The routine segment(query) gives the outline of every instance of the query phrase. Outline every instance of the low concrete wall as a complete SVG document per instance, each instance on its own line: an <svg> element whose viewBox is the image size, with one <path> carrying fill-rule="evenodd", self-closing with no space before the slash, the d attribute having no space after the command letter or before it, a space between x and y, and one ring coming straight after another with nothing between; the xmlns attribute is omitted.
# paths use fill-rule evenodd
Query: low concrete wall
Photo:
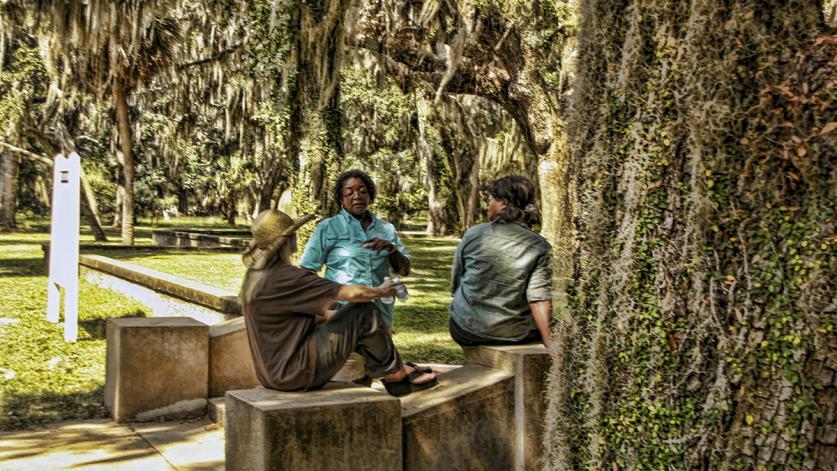
<svg viewBox="0 0 837 471"><path fill-rule="evenodd" d="M504 371L514 375L515 427L515 470L538 470L543 469L544 448L543 450L544 420L547 406L546 387L548 373L551 361L546 349L542 344L467 347L464 348L465 363L484 366Z"/></svg>
<svg viewBox="0 0 837 471"><path fill-rule="evenodd" d="M226 314L240 315L241 309L237 296L233 293L197 282L161 272L135 264L97 255L80 255L79 261L80 265L121 278L161 293L201 305Z"/></svg>
<svg viewBox="0 0 837 471"><path fill-rule="evenodd" d="M206 232L180 231L174 230L155 230L151 232L154 245L159 245L185 247L203 247L226 246L236 247L240 249L246 247L250 239L250 231L243 231L217 232L216 233Z"/></svg>
<svg viewBox="0 0 837 471"><path fill-rule="evenodd" d="M134 246L120 245L90 244L80 244L79 247L81 253L88 252L130 251L143 252L165 252L170 251L224 253L240 253L243 248L235 246L225 246L205 247L150 245L132 245ZM50 243L41 243L45 263L48 263Z"/></svg>
<svg viewBox="0 0 837 471"><path fill-rule="evenodd" d="M331 382L321 390L305 392L281 392L268 389L255 389L228 391L226 395L225 433L226 439L226 470L244 470L344 471L367 470L393 471L401 469L402 463L400 406L398 399L373 389L346 383Z"/></svg>
<svg viewBox="0 0 837 471"><path fill-rule="evenodd" d="M144 304L150 312L148 317L189 317L211 326L222 322L240 317L234 314L227 314L195 303L158 292L152 289L107 273L83 266L80 269L80 276L89 282L101 287L117 292Z"/></svg>
<svg viewBox="0 0 837 471"><path fill-rule="evenodd" d="M512 469L514 457L514 408L513 375L503 371L472 365L463 367L438 376L439 384L433 388L401 397L404 458L403 463L404 470L502 470Z"/></svg>

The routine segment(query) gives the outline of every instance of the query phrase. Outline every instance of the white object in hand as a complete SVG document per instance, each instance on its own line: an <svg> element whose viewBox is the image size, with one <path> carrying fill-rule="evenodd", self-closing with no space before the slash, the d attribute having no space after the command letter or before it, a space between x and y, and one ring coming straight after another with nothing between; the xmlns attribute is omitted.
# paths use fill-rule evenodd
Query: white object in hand
<svg viewBox="0 0 837 471"><path fill-rule="evenodd" d="M406 301L408 297L408 293L406 285L398 278L395 278L394 281L396 284L396 296L401 302Z"/></svg>
<svg viewBox="0 0 837 471"><path fill-rule="evenodd" d="M387 297L382 297L380 298L381 302L382 302L386 304L393 304L395 299L391 296ZM385 277L384 279L384 283L391 281L390 277Z"/></svg>

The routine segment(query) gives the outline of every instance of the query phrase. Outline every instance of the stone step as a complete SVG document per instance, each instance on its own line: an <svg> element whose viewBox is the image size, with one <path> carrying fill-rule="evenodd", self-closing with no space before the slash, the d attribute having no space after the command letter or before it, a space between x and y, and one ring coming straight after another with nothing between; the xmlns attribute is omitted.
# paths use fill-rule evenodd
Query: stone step
<svg viewBox="0 0 837 471"><path fill-rule="evenodd" d="M224 397L217 397L208 399L208 418L213 422L220 425L224 425L224 420L226 405Z"/></svg>
<svg viewBox="0 0 837 471"><path fill-rule="evenodd" d="M514 412L514 376L509 372L477 365L466 365L438 376L438 385L427 390L416 392L401 398L404 470L466 469L477 470L512 469L514 462L515 429Z"/></svg>

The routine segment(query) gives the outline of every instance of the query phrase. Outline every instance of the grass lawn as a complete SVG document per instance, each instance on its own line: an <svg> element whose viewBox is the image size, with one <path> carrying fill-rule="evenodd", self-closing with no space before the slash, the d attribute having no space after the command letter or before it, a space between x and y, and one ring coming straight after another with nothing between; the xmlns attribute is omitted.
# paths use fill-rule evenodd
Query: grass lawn
<svg viewBox="0 0 837 471"><path fill-rule="evenodd" d="M148 316L145 306L121 295L80 280L79 341L73 344L63 342L63 326L47 322L45 316L47 279L41 244L50 240L44 225L32 224L32 232L0 233L0 373L0 430L12 430L59 420L106 417L107 413L103 403L103 388L105 376L105 319L113 317ZM449 337L447 308L450 298L450 265L458 239L444 238L413 238L404 240L413 257L413 274L405 279L411 292L407 303L396 302L395 342L405 359L425 362L458 363L462 362L462 351ZM244 273L238 254L188 252L110 251L102 254L237 292ZM164 225L171 227L229 228L222 224L191 218L169 221ZM138 245L150 245L151 228L138 226L136 233ZM93 243L90 232L82 230L82 243ZM118 235L112 235L112 244L118 243Z"/></svg>
<svg viewBox="0 0 837 471"><path fill-rule="evenodd" d="M63 324L52 324L46 321L46 269L40 244L49 240L47 233L11 233L0 235L0 354L0 431L64 419L106 417L106 411L103 404L103 388L105 372L105 319L110 317L141 316L146 314L142 305L113 292L98 287L82 280L80 284L79 339L75 344L65 343L63 337ZM92 242L92 237L84 236L83 243Z"/></svg>

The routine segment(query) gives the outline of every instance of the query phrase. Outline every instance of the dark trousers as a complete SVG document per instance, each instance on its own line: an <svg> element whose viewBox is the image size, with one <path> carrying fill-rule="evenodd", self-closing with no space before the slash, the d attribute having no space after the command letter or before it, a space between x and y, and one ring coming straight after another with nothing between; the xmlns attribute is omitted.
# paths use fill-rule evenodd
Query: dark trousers
<svg viewBox="0 0 837 471"><path fill-rule="evenodd" d="M329 321L317 326L308 340L315 342L317 354L317 367L312 388L318 388L330 380L343 366L351 353L356 352L363 357L367 376L374 378L379 378L395 372L403 366L400 357L393 343L392 338L383 324L380 314L371 303L349 303L342 306Z"/></svg>
<svg viewBox="0 0 837 471"><path fill-rule="evenodd" d="M451 317L449 324L449 329L452 339L461 346L496 345L502 345L525 344L543 341L539 330L534 330L526 337L520 340L500 340L485 338L462 329Z"/></svg>

